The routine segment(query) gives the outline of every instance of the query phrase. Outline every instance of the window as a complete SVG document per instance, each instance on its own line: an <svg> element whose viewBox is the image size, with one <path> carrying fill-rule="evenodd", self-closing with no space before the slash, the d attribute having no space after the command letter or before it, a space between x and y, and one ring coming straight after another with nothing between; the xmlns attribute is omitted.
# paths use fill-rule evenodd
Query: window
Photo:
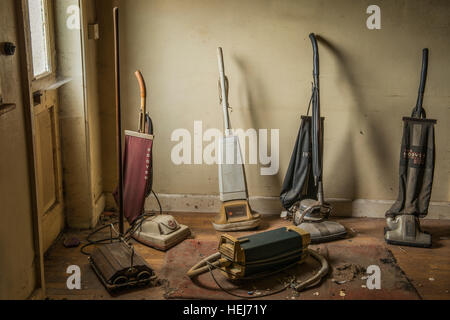
<svg viewBox="0 0 450 320"><path fill-rule="evenodd" d="M31 41L33 71L33 75L35 79L46 75L52 72L50 49L50 41L49 37L50 35L49 28L47 0L28 0L28 7Z"/></svg>

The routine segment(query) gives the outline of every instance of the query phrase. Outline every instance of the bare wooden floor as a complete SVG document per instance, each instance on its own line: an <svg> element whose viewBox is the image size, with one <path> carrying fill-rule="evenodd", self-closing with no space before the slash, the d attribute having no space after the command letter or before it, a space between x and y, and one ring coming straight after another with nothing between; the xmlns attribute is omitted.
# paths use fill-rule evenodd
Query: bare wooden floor
<svg viewBox="0 0 450 320"><path fill-rule="evenodd" d="M433 237L433 247L429 249L386 245L383 237L384 219L354 218L345 219L335 219L345 225L349 231L349 238L338 241L345 241L358 246L375 243L389 247L396 259L399 265L423 299L450 299L450 220L427 220L422 222L423 229L432 233ZM163 288L149 288L128 293L112 298L103 287L90 268L88 264L87 256L82 254L79 247L70 249L64 248L63 243L64 237L76 236L83 242L90 231L83 231L69 230L47 252L45 262L45 272L47 291L47 296L52 299L163 299ZM196 240L214 240L219 238L219 233L212 228L211 224L214 214L196 213L175 213L173 214L180 223L189 225ZM165 253L135 243L136 250L152 267L158 274L163 266ZM79 265L82 271L82 290L68 290L66 284L67 277L66 270L69 265ZM262 231L290 224L276 216L264 216L264 222L260 229Z"/></svg>

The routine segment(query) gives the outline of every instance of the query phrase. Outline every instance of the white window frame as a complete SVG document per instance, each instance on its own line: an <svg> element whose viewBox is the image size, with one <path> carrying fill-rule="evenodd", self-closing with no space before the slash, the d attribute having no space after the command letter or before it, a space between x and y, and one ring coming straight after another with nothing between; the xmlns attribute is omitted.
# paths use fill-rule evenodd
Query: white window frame
<svg viewBox="0 0 450 320"><path fill-rule="evenodd" d="M28 69L30 73L29 77L32 81L32 91L44 90L56 82L56 59L55 40L54 17L54 6L52 0L44 0L44 5L45 19L47 34L46 40L47 42L47 52L50 71L44 73L34 77L31 35L30 20L29 13L28 0L22 0L22 4L24 19L25 38L27 45L27 53Z"/></svg>

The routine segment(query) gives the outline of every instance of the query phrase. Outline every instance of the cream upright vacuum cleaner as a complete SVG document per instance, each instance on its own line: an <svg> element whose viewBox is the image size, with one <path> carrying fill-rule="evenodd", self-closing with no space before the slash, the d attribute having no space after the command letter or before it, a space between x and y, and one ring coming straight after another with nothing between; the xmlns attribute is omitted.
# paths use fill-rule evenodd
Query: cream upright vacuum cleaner
<svg viewBox="0 0 450 320"><path fill-rule="evenodd" d="M332 206L324 201L323 183L322 180L323 172L322 168L323 158L323 140L324 118L321 118L320 113L319 70L319 57L317 43L315 35L312 32L309 36L312 43L314 55L314 67L313 71L314 81L310 106L312 106L312 117L306 116L302 116L301 123L297 139L287 172L283 184L280 199L283 207L287 210L282 213L282 217L288 217L293 219L294 224L309 232L311 236L311 243L318 243L330 241L345 237L347 233L346 228L337 222L327 220L332 210Z"/></svg>
<svg viewBox="0 0 450 320"><path fill-rule="evenodd" d="M259 214L253 214L249 205L245 177L243 162L238 137L233 132L231 125L228 111L229 107L228 100L228 80L225 74L222 48L218 48L218 61L220 77L219 82L220 98L223 109L224 119L224 136L219 142L219 150L218 154L219 166L219 179L220 199L222 203L220 212L213 223L214 228L218 231L235 231L255 229L259 226L261 219Z"/></svg>

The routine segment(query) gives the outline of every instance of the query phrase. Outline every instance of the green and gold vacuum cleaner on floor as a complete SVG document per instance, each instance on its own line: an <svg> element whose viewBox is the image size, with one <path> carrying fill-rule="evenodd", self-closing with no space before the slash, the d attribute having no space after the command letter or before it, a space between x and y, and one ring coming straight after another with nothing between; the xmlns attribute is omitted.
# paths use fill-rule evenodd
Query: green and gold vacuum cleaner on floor
<svg viewBox="0 0 450 320"><path fill-rule="evenodd" d="M422 247L430 247L432 243L430 234L422 231L420 227L419 218L427 215L431 194L435 162L435 142L434 127L436 120L426 118L426 114L422 106L424 92L427 74L428 60L428 48L423 49L421 79L416 107L413 109L411 117L403 117L404 127L400 156L399 177L399 191L397 200L386 213L387 223L385 230L385 239L388 244Z"/></svg>
<svg viewBox="0 0 450 320"><path fill-rule="evenodd" d="M312 243L317 243L335 240L346 236L347 231L341 224L327 220L333 207L324 201L324 197L322 177L324 120L320 115L319 69L319 57L316 37L313 33L309 36L312 43L314 55L314 66L313 73L314 79L312 95L306 116L301 116L301 124L292 156L282 187L280 198L282 205L286 210L282 213L282 217L293 219L294 224L310 233ZM312 117L307 116L312 105Z"/></svg>
<svg viewBox="0 0 450 320"><path fill-rule="evenodd" d="M227 234L222 235L219 242L218 252L204 259L192 267L187 274L191 279L207 272L211 272L215 269L219 270L231 280L242 280L260 278L274 274L303 262L310 255L321 264L321 268L308 279L291 287L298 291L312 286L318 284L321 280L329 271L329 266L327 260L315 251L309 249L310 239L309 233L302 229L294 226L289 227L284 227L268 231L237 238Z"/></svg>

